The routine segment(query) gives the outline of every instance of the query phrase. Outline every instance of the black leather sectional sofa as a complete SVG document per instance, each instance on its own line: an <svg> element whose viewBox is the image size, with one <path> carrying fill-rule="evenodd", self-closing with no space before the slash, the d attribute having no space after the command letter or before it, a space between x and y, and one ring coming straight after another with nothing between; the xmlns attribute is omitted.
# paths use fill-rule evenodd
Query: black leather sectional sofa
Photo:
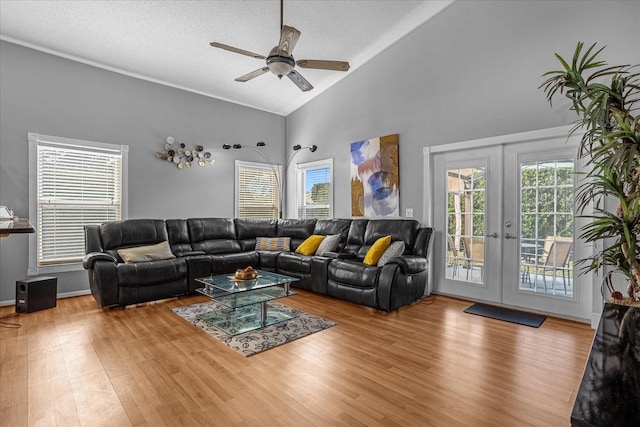
<svg viewBox="0 0 640 427"><path fill-rule="evenodd" d="M422 298L427 282L427 258L432 229L423 227L415 220L332 219L328 220L298 219L265 220L217 218L163 219L135 219L109 222L85 227L86 253L83 264L88 273L91 292L100 306L123 306L193 293L201 285L195 279L217 274L233 273L236 269L249 266L300 278L293 286L386 311L391 311ZM391 259L383 266L363 264L366 253L376 240L389 234L392 241L404 241L405 253ZM157 244L166 240L175 258L138 262L124 262L117 250ZM340 243L337 249L322 256L298 254L294 250L311 234L327 235L340 235ZM290 238L290 251L256 250L256 240L263 237L274 238Z"/></svg>

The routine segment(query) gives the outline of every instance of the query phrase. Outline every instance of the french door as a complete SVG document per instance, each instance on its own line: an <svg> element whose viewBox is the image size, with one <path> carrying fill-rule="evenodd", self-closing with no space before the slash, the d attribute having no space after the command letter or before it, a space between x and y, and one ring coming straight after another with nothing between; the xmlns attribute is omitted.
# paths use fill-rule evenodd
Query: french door
<svg viewBox="0 0 640 427"><path fill-rule="evenodd" d="M437 147L430 156L429 173L433 190L430 209L436 234L433 250L433 291L440 293L587 320L591 315L592 278L580 274L575 262L588 255L576 236L579 225L574 215L573 194L576 181L576 144L566 142L566 134L561 137L534 138L527 132L527 138L484 140Z"/></svg>

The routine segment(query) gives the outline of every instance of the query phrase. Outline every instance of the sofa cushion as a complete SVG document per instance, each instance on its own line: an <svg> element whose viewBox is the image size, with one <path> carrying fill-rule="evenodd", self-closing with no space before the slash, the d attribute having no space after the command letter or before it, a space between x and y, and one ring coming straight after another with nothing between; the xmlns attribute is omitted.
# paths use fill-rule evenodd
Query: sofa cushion
<svg viewBox="0 0 640 427"><path fill-rule="evenodd" d="M300 254L309 256L314 254L323 240L325 239L325 236L319 235L312 235L307 238L297 247L295 252Z"/></svg>
<svg viewBox="0 0 640 427"><path fill-rule="evenodd" d="M254 250L256 246L256 241L257 237L277 237L277 221L273 220L249 218L237 218L234 220L236 226L237 238L241 248L241 251L247 251Z"/></svg>
<svg viewBox="0 0 640 427"><path fill-rule="evenodd" d="M315 255L324 256L327 252L331 252L335 251L338 247L341 239L341 234L330 235L325 237L320 244L315 252Z"/></svg>
<svg viewBox="0 0 640 427"><path fill-rule="evenodd" d="M391 236L387 235L376 240L374 244L369 248L364 258L363 263L371 266L376 265L378 261L391 242Z"/></svg>
<svg viewBox="0 0 640 427"><path fill-rule="evenodd" d="M283 252L278 256L277 263L277 267L278 271L282 271L289 272L297 274L310 274L311 268L311 261L313 257L299 254L292 252Z"/></svg>
<svg viewBox="0 0 640 427"><path fill-rule="evenodd" d="M317 220L315 219L279 219L277 227L277 235L280 237L291 237L291 248L295 250L306 238L313 234Z"/></svg>
<svg viewBox="0 0 640 427"><path fill-rule="evenodd" d="M347 238L352 220L350 219L338 219L335 218L331 219L325 219L317 220L313 234L328 235L341 234L341 242L344 244L347 240Z"/></svg>
<svg viewBox="0 0 640 427"><path fill-rule="evenodd" d="M328 266L328 278L336 284L343 286L345 285L354 288L373 288L377 286L378 275L381 269L376 266L369 266L357 260L351 260L333 259Z"/></svg>
<svg viewBox="0 0 640 427"><path fill-rule="evenodd" d="M127 263L118 264L116 268L119 286L127 287L148 286L175 281L180 278L186 278L188 274L187 266L187 262L185 258L177 258L169 260L162 260L150 262Z"/></svg>
<svg viewBox="0 0 640 427"><path fill-rule="evenodd" d="M256 268L259 266L260 259L257 251L253 250L248 252L231 253L214 255L210 255L211 263L211 270L213 274L222 274L233 273L237 269L241 268L243 269L249 266Z"/></svg>
<svg viewBox="0 0 640 427"><path fill-rule="evenodd" d="M377 266L380 267L384 266L390 259L396 257L400 256L404 253L405 249L405 245L404 241L396 241L391 243L387 249L384 252L378 261Z"/></svg>
<svg viewBox="0 0 640 427"><path fill-rule="evenodd" d="M128 220L110 221L100 224L100 235L102 239L102 246L104 251L120 260L116 250L123 247L129 247L154 244L168 240L166 226L164 220L139 219L132 219Z"/></svg>
<svg viewBox="0 0 640 427"><path fill-rule="evenodd" d="M240 252L242 248L236 238L235 224L233 219L223 218L193 218L188 220L188 224L192 247L194 251L201 251L207 254L220 254Z"/></svg>
<svg viewBox="0 0 640 427"><path fill-rule="evenodd" d="M193 251L189 234L188 223L186 219L171 219L166 221L166 225L169 243L172 252L178 256L182 256L183 254L192 252Z"/></svg>
<svg viewBox="0 0 640 427"><path fill-rule="evenodd" d="M257 237L256 242L255 249L262 251L290 251L290 237Z"/></svg>
<svg viewBox="0 0 640 427"><path fill-rule="evenodd" d="M391 220L383 219L381 220L372 220L368 221L364 237L364 245L371 245L379 238L387 235L391 235L393 241L401 240L405 242L407 252L408 251L412 251L414 247L417 233L420 227L419 221L413 220Z"/></svg>
<svg viewBox="0 0 640 427"><path fill-rule="evenodd" d="M117 250L118 255L122 258L125 263L131 263L148 261L172 259L176 256L172 253L167 241L166 241L153 245L141 246Z"/></svg>

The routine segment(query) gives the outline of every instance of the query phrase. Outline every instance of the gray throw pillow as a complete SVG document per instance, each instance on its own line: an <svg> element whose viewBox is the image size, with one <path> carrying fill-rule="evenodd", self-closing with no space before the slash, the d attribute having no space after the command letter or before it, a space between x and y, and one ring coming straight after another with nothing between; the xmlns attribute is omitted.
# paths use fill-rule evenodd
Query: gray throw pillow
<svg viewBox="0 0 640 427"><path fill-rule="evenodd" d="M315 255L322 256L327 252L331 252L335 251L338 247L340 240L340 234L336 234L334 235L330 235L326 236L320 244L318 248L315 253Z"/></svg>
<svg viewBox="0 0 640 427"><path fill-rule="evenodd" d="M400 256L404 253L405 249L405 245L404 241L396 241L391 243L382 255L378 261L377 266L380 267L384 266L390 259L395 257Z"/></svg>
<svg viewBox="0 0 640 427"><path fill-rule="evenodd" d="M117 249L117 253L122 258L125 263L132 263L148 261L173 259L177 257L173 254L167 240L154 245L141 246L123 249Z"/></svg>

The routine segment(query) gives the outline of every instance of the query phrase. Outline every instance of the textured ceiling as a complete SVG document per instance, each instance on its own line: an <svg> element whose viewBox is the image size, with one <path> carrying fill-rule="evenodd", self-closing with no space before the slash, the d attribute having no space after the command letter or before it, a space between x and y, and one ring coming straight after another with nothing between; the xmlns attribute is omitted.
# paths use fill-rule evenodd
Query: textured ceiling
<svg viewBox="0 0 640 427"><path fill-rule="evenodd" d="M118 72L282 115L289 114L340 80L377 54L451 4L454 0L438 1L370 1L366 0L338 1L291 0L284 2L284 23L300 30L302 34L293 52L295 59L349 60L352 69L346 73L342 72L295 68L316 88L303 94L288 78L280 80L270 72L245 83L234 82L235 78L265 65L264 61L211 47L208 43L215 41L265 55L279 42L280 2L276 0L248 1L27 1L0 0L0 39L30 47Z"/></svg>

